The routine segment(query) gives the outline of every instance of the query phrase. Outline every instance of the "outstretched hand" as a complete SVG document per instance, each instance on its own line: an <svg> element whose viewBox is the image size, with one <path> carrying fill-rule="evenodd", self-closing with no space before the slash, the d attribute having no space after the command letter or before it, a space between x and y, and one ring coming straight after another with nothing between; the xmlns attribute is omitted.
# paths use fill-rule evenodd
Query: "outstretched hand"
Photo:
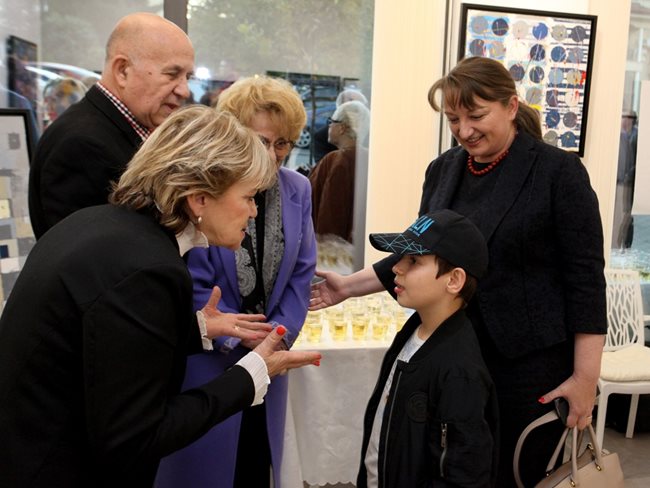
<svg viewBox="0 0 650 488"><path fill-rule="evenodd" d="M315 275L324 279L324 280L311 285L311 292L309 310L314 311L335 305L350 297L344 292L344 284L343 275L330 271L324 271L316 270Z"/></svg>
<svg viewBox="0 0 650 488"><path fill-rule="evenodd" d="M279 324L264 340L261 344L253 350L260 355L267 365L269 378L287 371L287 370L311 364L319 366L322 355L318 352L312 351L294 351L278 350L283 337L286 332L286 328Z"/></svg>
<svg viewBox="0 0 650 488"><path fill-rule="evenodd" d="M261 314L243 314L225 313L220 311L217 306L221 298L221 292L219 287L215 286L209 299L202 311L206 319L207 336L211 339L220 336L229 336L239 338L252 344L256 344L267 336L272 329L272 326L264 321L267 318Z"/></svg>

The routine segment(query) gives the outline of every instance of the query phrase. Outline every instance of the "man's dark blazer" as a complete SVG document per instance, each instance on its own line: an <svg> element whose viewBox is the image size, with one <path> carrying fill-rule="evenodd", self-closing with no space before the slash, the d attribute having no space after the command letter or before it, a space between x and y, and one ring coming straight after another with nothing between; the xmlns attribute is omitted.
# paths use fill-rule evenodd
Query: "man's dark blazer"
<svg viewBox="0 0 650 488"><path fill-rule="evenodd" d="M39 141L30 167L29 192L29 208L32 227L37 240L56 223L78 209L106 203L110 190L110 183L118 179L142 141L130 124L114 105L97 87L93 86L82 100L68 109L48 127Z"/></svg>
<svg viewBox="0 0 650 488"><path fill-rule="evenodd" d="M502 167L490 199L480 204L480 211L470 217L483 233L488 243L490 261L487 275L479 283L476 299L487 328L498 349L507 357L513 358L568 340L575 332L606 333L605 290L602 229L597 198L591 187L586 169L577 156L544 143L520 132L511 146L509 154ZM427 168L419 214L434 210L453 207L454 198L466 168L468 153L460 145L444 153ZM375 270L387 289L392 289L390 258L375 264Z"/></svg>
<svg viewBox="0 0 650 488"><path fill-rule="evenodd" d="M218 422L253 403L254 381L239 365L203 385L179 394L189 347L201 345L192 305L192 282L173 235L166 232L150 215L106 205L80 210L51 229L32 250L8 300L0 321L0 486L5 487L151 487L160 458L192 442Z"/></svg>

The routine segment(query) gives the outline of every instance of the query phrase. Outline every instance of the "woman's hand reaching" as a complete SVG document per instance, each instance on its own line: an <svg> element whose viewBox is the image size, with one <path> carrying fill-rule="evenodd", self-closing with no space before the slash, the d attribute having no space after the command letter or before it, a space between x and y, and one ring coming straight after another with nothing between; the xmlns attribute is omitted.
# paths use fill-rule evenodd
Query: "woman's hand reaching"
<svg viewBox="0 0 650 488"><path fill-rule="evenodd" d="M211 339L220 336L228 336L240 338L243 341L249 341L249 344L254 347L269 334L273 326L263 321L267 318L261 314L243 314L225 313L220 311L217 306L221 298L221 291L216 285L208 301L201 311L202 311L206 320L207 337Z"/></svg>
<svg viewBox="0 0 650 488"><path fill-rule="evenodd" d="M266 363L269 377L284 373L289 369L300 367L311 364L320 366L320 360L322 356L319 352L311 351L295 351L279 350L281 347L282 338L286 332L286 328L280 324L273 330L261 344L254 349L255 353L259 354Z"/></svg>

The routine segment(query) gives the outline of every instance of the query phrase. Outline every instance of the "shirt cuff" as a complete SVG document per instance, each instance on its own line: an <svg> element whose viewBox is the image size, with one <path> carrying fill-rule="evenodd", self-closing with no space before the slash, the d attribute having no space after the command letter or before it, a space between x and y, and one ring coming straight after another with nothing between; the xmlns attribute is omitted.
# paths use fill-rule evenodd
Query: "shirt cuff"
<svg viewBox="0 0 650 488"><path fill-rule="evenodd" d="M270 381L268 374L268 370L265 362L260 355L253 351L252 351L240 359L236 364L244 368L251 376L253 380L255 388L255 395L254 400L251 406L260 405L263 401L264 397L267 392Z"/></svg>
<svg viewBox="0 0 650 488"><path fill-rule="evenodd" d="M196 315L201 337L203 350L208 351L212 351L213 349L212 340L208 338L207 333L207 328L206 319L204 314L201 310L197 310Z"/></svg>

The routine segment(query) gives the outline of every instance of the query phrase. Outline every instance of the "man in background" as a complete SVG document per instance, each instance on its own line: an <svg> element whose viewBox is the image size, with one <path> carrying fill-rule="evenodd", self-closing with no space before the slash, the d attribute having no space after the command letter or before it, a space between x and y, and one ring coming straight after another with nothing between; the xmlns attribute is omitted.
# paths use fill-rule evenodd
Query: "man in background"
<svg viewBox="0 0 650 488"><path fill-rule="evenodd" d="M89 90L84 98L61 115L44 133L37 146L30 171L29 192L30 217L35 236L39 238L53 225L78 209L106 203L111 189L111 182L117 180L140 145L158 125L183 103L190 95L188 83L194 68L194 50L188 37L178 26L159 16L147 13L134 13L120 19L109 38L106 50L106 58L101 80Z"/></svg>
<svg viewBox="0 0 650 488"><path fill-rule="evenodd" d="M622 114L620 135L615 214L615 222L620 222L618 229L614 228L612 247L619 249L626 249L632 246L634 231L634 220L632 214L632 210L634 194L638 130L637 125L637 115L635 111L624 110Z"/></svg>

